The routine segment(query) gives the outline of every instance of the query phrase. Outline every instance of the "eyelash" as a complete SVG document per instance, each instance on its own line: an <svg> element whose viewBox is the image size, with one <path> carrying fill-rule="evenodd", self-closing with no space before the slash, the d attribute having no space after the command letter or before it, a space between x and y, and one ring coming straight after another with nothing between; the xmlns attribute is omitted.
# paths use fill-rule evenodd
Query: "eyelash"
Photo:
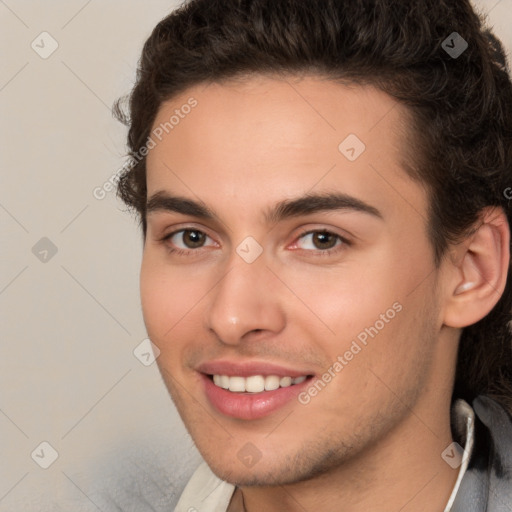
<svg viewBox="0 0 512 512"><path fill-rule="evenodd" d="M319 249L311 250L306 249L305 251L320 256L331 256L352 245L351 242L342 236L326 229L314 229L312 230L306 230L300 233L296 239L297 241L308 235L321 233L324 234L334 235L338 240L342 242L341 245L337 244L332 248L324 250ZM198 253L203 247L195 249L189 249L185 250L180 248L171 247L167 242L174 236L179 233L183 233L187 231L191 231L201 233L208 237L208 235L199 229L187 228L182 228L182 229L171 232L160 239L159 242L164 243L169 253L174 255L183 256L188 256L192 253Z"/></svg>
<svg viewBox="0 0 512 512"><path fill-rule="evenodd" d="M201 233L207 236L209 235L198 229L190 228L182 228L182 229L174 231L166 235L158 241L165 244L168 252L174 255L183 256L187 256L194 252L198 252L203 248L183 250L183 249L171 247L167 242L174 236L179 233L183 233L189 231Z"/></svg>

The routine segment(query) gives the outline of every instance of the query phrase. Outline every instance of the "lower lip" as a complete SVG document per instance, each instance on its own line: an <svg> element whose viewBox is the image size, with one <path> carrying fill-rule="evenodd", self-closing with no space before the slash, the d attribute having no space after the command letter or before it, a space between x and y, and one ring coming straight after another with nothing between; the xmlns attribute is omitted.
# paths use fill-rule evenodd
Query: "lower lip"
<svg viewBox="0 0 512 512"><path fill-rule="evenodd" d="M205 390L206 395L210 402L220 413L234 418L246 420L255 420L266 416L283 407L296 398L303 389L310 384L312 377L309 377L302 383L274 390L251 394L247 393L239 393L231 392L215 385L208 376L201 374Z"/></svg>

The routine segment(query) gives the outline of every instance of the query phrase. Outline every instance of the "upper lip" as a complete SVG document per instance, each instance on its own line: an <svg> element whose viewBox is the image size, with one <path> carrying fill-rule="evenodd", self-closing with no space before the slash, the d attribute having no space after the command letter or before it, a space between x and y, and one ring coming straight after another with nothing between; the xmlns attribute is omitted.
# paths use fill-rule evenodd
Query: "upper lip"
<svg viewBox="0 0 512 512"><path fill-rule="evenodd" d="M269 376L274 375L280 377L284 377L288 376L293 378L303 376L313 375L313 373L307 370L304 371L295 369L288 368L278 364L266 362L248 361L239 362L224 360L215 360L200 364L196 369L199 372L209 375L222 375L247 377L255 375Z"/></svg>

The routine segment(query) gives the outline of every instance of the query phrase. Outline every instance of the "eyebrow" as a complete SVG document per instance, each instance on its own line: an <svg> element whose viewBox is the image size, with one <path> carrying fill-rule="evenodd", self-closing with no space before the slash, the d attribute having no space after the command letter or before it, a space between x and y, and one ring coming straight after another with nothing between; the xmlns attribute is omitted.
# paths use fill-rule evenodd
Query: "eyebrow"
<svg viewBox="0 0 512 512"><path fill-rule="evenodd" d="M265 221L269 224L277 223L286 219L322 212L348 210L364 213L383 220L383 214L376 208L355 197L342 193L328 193L316 194L308 193L303 196L281 201L267 210L264 215ZM177 196L173 196L162 190L152 195L146 203L146 214L161 211L167 211L195 217L207 220L219 220L218 215L204 203Z"/></svg>

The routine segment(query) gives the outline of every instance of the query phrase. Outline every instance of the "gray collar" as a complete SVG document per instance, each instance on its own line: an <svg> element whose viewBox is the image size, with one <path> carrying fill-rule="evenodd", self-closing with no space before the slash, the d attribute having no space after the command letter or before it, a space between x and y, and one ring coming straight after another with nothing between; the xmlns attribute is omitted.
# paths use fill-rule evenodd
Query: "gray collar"
<svg viewBox="0 0 512 512"><path fill-rule="evenodd" d="M498 402L486 396L480 395L472 403L475 415L472 451L466 469L452 505L451 512L512 512L512 418Z"/></svg>

